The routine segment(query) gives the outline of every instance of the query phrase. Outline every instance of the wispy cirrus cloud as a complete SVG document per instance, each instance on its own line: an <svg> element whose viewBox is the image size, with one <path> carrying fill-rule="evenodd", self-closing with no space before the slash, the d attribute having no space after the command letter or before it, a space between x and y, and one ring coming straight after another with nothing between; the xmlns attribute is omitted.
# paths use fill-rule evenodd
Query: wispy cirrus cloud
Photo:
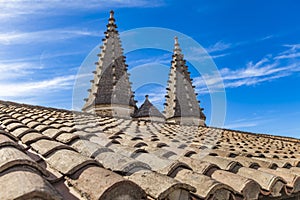
<svg viewBox="0 0 300 200"><path fill-rule="evenodd" d="M225 56L229 54L228 52L224 53L224 52L232 47L232 44L221 42L223 41L218 41L218 42L205 48L200 47L198 48L194 47L190 47L183 52L184 56L187 61L192 60L204 60L209 58L213 58L212 59ZM132 67L139 66L137 65L153 64L157 63L165 65L170 65L170 63L172 59L172 53L170 52L171 53L166 53L156 56L157 57L146 57L147 55L144 55L146 58L138 59L131 59L130 61L126 62Z"/></svg>
<svg viewBox="0 0 300 200"><path fill-rule="evenodd" d="M276 59L282 59L295 58L299 58L300 56L300 52L298 53L289 53L291 54L277 56Z"/></svg>
<svg viewBox="0 0 300 200"><path fill-rule="evenodd" d="M294 44L292 45L285 45L283 46L289 48L289 49L281 53L277 56L274 58L278 60L283 59L289 59L300 58L300 44Z"/></svg>
<svg viewBox="0 0 300 200"><path fill-rule="evenodd" d="M244 67L228 68L227 67L221 68L216 72L209 75L203 73L201 77L194 78L194 84L196 87L196 91L201 94L218 91L225 86L225 88L236 88L244 86L251 86L289 76L296 72L300 72L300 61L284 62L278 56L286 56L286 59L293 58L292 53L298 54L300 49L300 45L295 45L284 45L290 49L281 52L274 56L268 55L261 59L255 62L253 61L248 62ZM188 61L195 59L209 59L214 58L217 56L224 56L230 53L229 49L233 47L234 45L222 42L218 42L205 49L201 48L197 49L192 47L188 53L185 52L185 57ZM166 54L159 57L153 58L148 58L139 60L135 60L129 65L136 65L148 63L158 63L166 65L171 61L170 54ZM159 94L158 102L162 102L163 96ZM210 53L211 54L206 54L205 50ZM219 73L221 76L221 80L218 76ZM207 89L209 85L210 91ZM156 91L156 94L161 93Z"/></svg>
<svg viewBox="0 0 300 200"><path fill-rule="evenodd" d="M233 45L229 43L225 43L222 41L221 41L216 42L216 43L205 48L199 47L194 47L190 48L188 52L185 53L185 56L187 60L202 61L208 59L214 59L226 56L230 54L228 51L229 49L233 47Z"/></svg>
<svg viewBox="0 0 300 200"><path fill-rule="evenodd" d="M3 58L5 57L1 55L1 50L0 52L0 71L3 70L10 71L14 71L15 68L23 70L32 69L40 69L44 66L42 65L43 61L65 57L71 57L76 55L85 54L87 52L83 51L63 52L64 51L50 52L44 51L39 54L37 54L29 56L16 58Z"/></svg>
<svg viewBox="0 0 300 200"><path fill-rule="evenodd" d="M218 41L218 42L212 45L207 48L206 49L207 52L210 53L214 53L226 50L232 47L232 44L228 43L224 43L223 41Z"/></svg>
<svg viewBox="0 0 300 200"><path fill-rule="evenodd" d="M245 120L245 122L240 122L236 123L234 122L230 124L226 124L223 128L232 129L239 129L243 128L254 127L258 126L258 123L256 122L250 122Z"/></svg>
<svg viewBox="0 0 300 200"><path fill-rule="evenodd" d="M131 59L131 60L127 62L129 66L134 67L147 64L154 64L158 63L160 64L169 65L171 61L172 57L171 53L166 53L159 56L156 56L154 59L153 57L140 59Z"/></svg>
<svg viewBox="0 0 300 200"><path fill-rule="evenodd" d="M45 72L44 66L43 66L38 62L2 62L0 65L0 99L5 100L21 101L32 104L38 104L48 98L52 97L54 101L61 101L61 99L54 98L66 92L71 90L74 84L75 75L69 74L63 74L59 76L49 73Z"/></svg>
<svg viewBox="0 0 300 200"><path fill-rule="evenodd" d="M18 82L0 83L0 95L1 99L4 99L14 97L14 98L19 97L34 97L38 98L39 96L43 96L46 94L50 94L56 91L70 90L73 87L74 81L76 77L75 75L68 75L66 76L61 76L52 78L45 80L22 82Z"/></svg>
<svg viewBox="0 0 300 200"><path fill-rule="evenodd" d="M235 88L245 86L249 86L256 85L260 83L271 81L277 79L291 75L293 72L297 72L300 70L299 65L294 64L281 67L277 64L267 64L259 68L254 66L258 64L253 64L249 63L247 67L237 70L231 70L228 68L224 68L220 70L221 78L220 80L216 75L203 75L203 77L197 77L194 79L194 83L199 94L200 93L205 93L217 91L221 88L223 88L223 82L225 87L226 88ZM213 90L208 91L206 86L210 86Z"/></svg>
<svg viewBox="0 0 300 200"><path fill-rule="evenodd" d="M229 129L242 129L260 126L263 124L269 123L273 121L274 119L269 116L260 116L258 117L254 117L244 118L236 120L231 121L230 123L226 123L223 127Z"/></svg>
<svg viewBox="0 0 300 200"><path fill-rule="evenodd" d="M42 67L38 65L39 64L24 62L20 63L0 63L0 72L1 76L0 77L0 81L14 80L14 79L30 75L31 73L32 75L32 70L40 69Z"/></svg>
<svg viewBox="0 0 300 200"><path fill-rule="evenodd" d="M27 44L30 44L44 42L48 42L60 40L64 40L74 38L92 36L99 37L100 35L100 31L95 32L95 31L80 30L70 29L54 29L50 30L46 30L31 32L8 32L0 33L0 44L5 45Z"/></svg>
<svg viewBox="0 0 300 200"><path fill-rule="evenodd" d="M68 10L75 10L79 11L90 10L105 10L113 8L118 8L127 7L125 8L134 7L156 7L161 6L165 4L163 0L153 0L151 1L145 0L91 0L87 1L83 0L45 0L41 1L37 0L30 1L26 0L13 0L15 1L7 0L1 0L0 3L1 11L0 15L0 19L6 19L18 17L23 15L44 14L42 15L49 14L47 15L59 14Z"/></svg>
<svg viewBox="0 0 300 200"><path fill-rule="evenodd" d="M271 39L275 37L274 35L268 35L264 37L259 39L261 41L263 41Z"/></svg>
<svg viewBox="0 0 300 200"><path fill-rule="evenodd" d="M298 50L296 46L292 46L290 50L282 52L275 56L267 56L257 62L252 61L247 63L245 67L240 67L235 70L228 68L223 68L216 72L211 75L203 74L202 77L197 77L194 79L194 83L196 86L197 92L205 94L206 93L213 92L215 91L208 91L207 86L211 89L217 91L221 88L225 86L225 88L235 88L243 86L248 86L257 85L257 84L270 81L284 77L290 76L296 72L300 72L300 61L298 60L291 62L282 62L283 57L279 58L279 57L285 55L285 59L294 58L293 56L287 57L293 54L290 52L294 52ZM222 79L217 78L219 73L221 75Z"/></svg>

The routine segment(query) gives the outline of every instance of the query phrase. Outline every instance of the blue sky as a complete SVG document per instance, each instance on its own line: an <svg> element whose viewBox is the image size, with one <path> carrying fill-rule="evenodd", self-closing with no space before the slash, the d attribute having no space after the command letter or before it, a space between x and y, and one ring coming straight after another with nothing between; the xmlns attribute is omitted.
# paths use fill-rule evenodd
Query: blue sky
<svg viewBox="0 0 300 200"><path fill-rule="evenodd" d="M181 1L177 0L123 0L112 0L108 1L98 0L76 0L72 1L64 0L25 1L21 0L12 1L1 0L0 8L0 99L60 108L71 109L74 81L81 65L88 54L101 43L110 9L114 9L119 31L121 32L142 27L158 27L165 28L183 33L199 43L210 55L222 76L226 93L226 105L227 113L224 127L253 132L290 136L299 138L300 129L299 125L300 113L300 25L300 3L294 0L276 1L248 1L228 0L224 1L194 0ZM130 69L147 64L156 64L162 67L162 74L168 71L172 47L170 42L170 51L151 49L145 49L127 53L127 61ZM153 84L140 87L136 90L137 100L142 103L144 94L149 93L153 103L160 108L164 100L164 85ZM198 73L190 66L201 104L210 123L211 99L206 87ZM217 89L218 84L212 76L206 76L207 80ZM188 60L192 58L191 51L183 52Z"/></svg>

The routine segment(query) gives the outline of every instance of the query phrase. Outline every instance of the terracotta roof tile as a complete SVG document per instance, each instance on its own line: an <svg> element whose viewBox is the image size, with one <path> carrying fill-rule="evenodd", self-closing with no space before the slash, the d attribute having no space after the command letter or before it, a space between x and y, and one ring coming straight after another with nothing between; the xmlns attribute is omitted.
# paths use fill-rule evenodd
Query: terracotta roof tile
<svg viewBox="0 0 300 200"><path fill-rule="evenodd" d="M52 153L58 150L63 149L67 149L72 150L74 149L69 146L65 145L58 142L45 139L42 139L32 144L31 143L31 147L41 155L46 157L47 156Z"/></svg>
<svg viewBox="0 0 300 200"><path fill-rule="evenodd" d="M31 132L27 134L22 137L21 136L21 141L26 144L30 144L42 139L49 139L48 137L41 134L37 132Z"/></svg>
<svg viewBox="0 0 300 200"><path fill-rule="evenodd" d="M295 193L300 191L300 176L297 175L289 172L288 173L283 171L270 169L268 168L259 168L259 170L268 173L273 174L279 177L281 177L287 182L286 187L287 187L286 189L288 193Z"/></svg>
<svg viewBox="0 0 300 200"><path fill-rule="evenodd" d="M42 199L57 200L61 200L62 198L49 183L40 176L29 170L25 170L21 169L23 170L14 171L0 175L0 186L1 188L0 199Z"/></svg>
<svg viewBox="0 0 300 200"><path fill-rule="evenodd" d="M270 193L272 196L277 197L282 195L280 193L285 184L285 183L284 179L278 176L268 173L253 169L244 167L242 167L238 170L237 174L244 177L251 179L252 179L257 182L266 193L264 194Z"/></svg>
<svg viewBox="0 0 300 200"><path fill-rule="evenodd" d="M85 140L81 139L76 141L70 146L72 147L78 151L80 153L86 156L91 157L95 157L101 153L108 152L113 152L112 150L106 147L100 145L96 143L91 142L87 140Z"/></svg>
<svg viewBox="0 0 300 200"><path fill-rule="evenodd" d="M26 126L19 122L13 122L11 123L6 124L2 123L6 126L6 129L10 130L8 131L13 131L17 129L18 128L26 127Z"/></svg>
<svg viewBox="0 0 300 200"><path fill-rule="evenodd" d="M5 135L2 135L1 133L0 138L0 149L1 147L12 146L18 148L20 148L20 146L15 143L12 139Z"/></svg>
<svg viewBox="0 0 300 200"><path fill-rule="evenodd" d="M40 122L36 121L33 119L29 122L28 123L24 123L29 127L33 129L37 127L42 125Z"/></svg>
<svg viewBox="0 0 300 200"><path fill-rule="evenodd" d="M215 171L219 169L220 168L216 165L209 162L198 160L186 157L182 157L178 159L180 161L187 164L189 166L196 172L202 174L206 175L210 175Z"/></svg>
<svg viewBox="0 0 300 200"><path fill-rule="evenodd" d="M238 194L242 196L246 199L258 199L261 190L259 184L253 180L236 174L221 170L217 170L213 172L212 177L214 179L233 188Z"/></svg>
<svg viewBox="0 0 300 200"><path fill-rule="evenodd" d="M241 166L242 166L241 164L235 161L230 160L225 158L212 156L206 156L202 158L201 159L201 160L212 163L216 165L222 169L224 170L231 171L235 171Z"/></svg>
<svg viewBox="0 0 300 200"><path fill-rule="evenodd" d="M123 177L103 168L93 166L79 171L72 175L69 181L76 189L80 191L80 193L85 194L85 197L89 199L114 200L117 199L146 199L147 195L139 186L132 182L124 179Z"/></svg>
<svg viewBox="0 0 300 200"><path fill-rule="evenodd" d="M183 191L190 191L195 192L196 190L195 188L187 184L181 183L167 176L162 175L158 173L149 171L145 171L143 172L139 172L132 175L127 178L139 185L145 190L148 195L155 199L187 199L188 197L188 193L184 193ZM181 198L170 198L173 196L177 195L178 190L179 191L183 193L182 194Z"/></svg>
<svg viewBox="0 0 300 200"><path fill-rule="evenodd" d="M118 172L122 174L130 174L140 170L151 169L148 164L143 163L132 158L113 152L103 152L95 157L95 161L96 160L101 163L104 167L113 171Z"/></svg>
<svg viewBox="0 0 300 200"><path fill-rule="evenodd" d="M55 152L49 156L46 160L53 168L64 174L69 175L74 173L81 168L85 166L90 164L94 164L97 165L97 162L86 157L76 152L69 150L63 149Z"/></svg>
<svg viewBox="0 0 300 200"><path fill-rule="evenodd" d="M43 134L44 135L51 138L55 138L59 136L61 134L65 132L57 129L51 128L49 129L48 129L42 132Z"/></svg>
<svg viewBox="0 0 300 200"><path fill-rule="evenodd" d="M205 199L210 199L208 198L214 199L218 199L222 198L226 199L230 199L231 195L230 194L232 190L231 187L230 187L215 180L207 176L190 171L191 170L182 169L173 177L181 182L189 184L196 188L196 192L193 194L199 197Z"/></svg>
<svg viewBox="0 0 300 200"><path fill-rule="evenodd" d="M0 155L0 170L0 184L20 181L25 177L39 179L33 187L25 186L24 190L10 194L15 196L1 196L2 200L31 194L48 195L50 199L92 199L126 197L136 199L144 198L146 192L147 198L160 199L164 198L175 199L185 198L216 199L278 199L297 198L300 194L299 183L300 143L297 139L257 134L207 127L197 127L167 123L138 121L97 116L76 112L0 101ZM16 184L8 191L13 191L22 186ZM16 173L21 175L14 176L10 173ZM45 191L39 189L44 187Z"/></svg>
<svg viewBox="0 0 300 200"><path fill-rule="evenodd" d="M48 175L47 171L46 171L35 162L28 156L24 153L22 152L18 149L14 147L10 147L8 146L6 147L2 147L0 150L0 173L11 168L15 166L19 166L21 165L25 166L30 167L37 170L41 173L47 176Z"/></svg>
<svg viewBox="0 0 300 200"><path fill-rule="evenodd" d="M24 136L26 134L32 132L37 132L32 129L28 129L28 128L24 126L24 127L19 128L13 131L10 131L11 134L18 138L20 138Z"/></svg>
<svg viewBox="0 0 300 200"><path fill-rule="evenodd" d="M70 143L79 138L79 136L75 134L67 133L63 133L59 135L56 137L57 142L58 141L66 144Z"/></svg>

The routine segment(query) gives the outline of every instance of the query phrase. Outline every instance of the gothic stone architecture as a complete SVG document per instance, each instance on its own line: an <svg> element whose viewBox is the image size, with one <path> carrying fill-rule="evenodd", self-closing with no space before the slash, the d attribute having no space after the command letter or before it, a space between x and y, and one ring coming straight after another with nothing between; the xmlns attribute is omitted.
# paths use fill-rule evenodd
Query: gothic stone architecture
<svg viewBox="0 0 300 200"><path fill-rule="evenodd" d="M137 111L136 103L134 97L128 75L120 39L118 31L117 32L113 11L111 11L109 20L103 41L103 46L101 46L101 52L99 55L99 60L96 64L96 69L94 72L94 79L90 81L92 82L91 89L88 90L89 94L85 100L86 102L82 110L86 112L98 114L104 116L129 117L137 118L146 117L150 119L151 115L150 110L146 111L144 107L142 112L148 116L141 116L141 111ZM156 110L151 120L157 120L162 121L165 117L167 121L171 122L200 125L205 125L205 116L200 108L188 70L188 68L181 52L177 38L175 38L175 44L173 57L169 76L164 115L156 113L160 111L158 111L153 105L150 107ZM150 104L149 100L146 100L146 104Z"/></svg>
<svg viewBox="0 0 300 200"><path fill-rule="evenodd" d="M199 108L199 103L196 97L192 83L192 79L190 77L187 66L180 48L177 37L175 37L175 44L173 57L170 71L169 76L166 99L165 108L164 112L168 122L177 122L186 124L203 125L205 124L205 120L206 118L202 111L203 109Z"/></svg>
<svg viewBox="0 0 300 200"><path fill-rule="evenodd" d="M168 93L165 117L150 103L148 97L138 111L136 109L132 91L128 89L129 82L123 57L119 58L122 53L119 51L114 53L102 52L97 67L89 98L83 112L77 112L59 109L28 105L5 101L0 101L0 200L20 199L69 200L139 200L146 199L173 200L256 200L300 200L300 139L243 132L198 125L176 123L178 115L189 117L204 119L200 109L191 109L185 114L175 112L168 99L176 99L177 93ZM190 80L176 40L170 78L169 91L178 87L174 77L178 71L186 85ZM106 65L108 77L115 73L115 78L125 76L122 83L127 84L123 94L116 94L116 99L111 99L115 84L110 85L106 82L114 83L111 79L99 80L98 76ZM122 113L135 111L132 117L116 117L111 114L110 105L121 109ZM107 35L116 35L114 20L111 15ZM196 103L193 95L188 102L186 96L178 96L193 107ZM108 99L101 99L102 83L107 89ZM163 121L148 120L150 112ZM120 46L118 42L113 45L104 46L103 50ZM111 65L101 63L110 63L105 60L115 58ZM113 39L107 37L104 42L113 43Z"/></svg>
<svg viewBox="0 0 300 200"><path fill-rule="evenodd" d="M136 104L133 93L131 89L131 85L127 71L127 66L125 63L125 58L123 54L123 50L121 47L121 43L118 31L116 29L117 27L113 15L113 11L111 11L109 20L105 34L105 38L103 40L103 46L101 46L101 53L98 55L100 59L96 63L96 70L92 73L94 73L94 78L95 79L91 80L92 85L90 90L89 88L89 95L87 99L85 99L86 103L82 110L86 112L99 114L107 116L111 116L128 117L132 116L136 110Z"/></svg>

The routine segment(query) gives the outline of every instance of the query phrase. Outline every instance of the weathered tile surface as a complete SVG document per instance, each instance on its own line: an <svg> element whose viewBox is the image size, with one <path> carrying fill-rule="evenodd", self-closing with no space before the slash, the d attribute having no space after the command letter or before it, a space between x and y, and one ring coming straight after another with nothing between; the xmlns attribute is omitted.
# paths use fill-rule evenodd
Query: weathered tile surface
<svg viewBox="0 0 300 200"><path fill-rule="evenodd" d="M21 170L19 171L14 171L0 175L0 186L1 190L0 195L0 199L6 200L7 199L41 199L58 200L62 199L62 198L49 183L40 176L30 171Z"/></svg>
<svg viewBox="0 0 300 200"><path fill-rule="evenodd" d="M129 119L119 119L111 117L104 117L63 110L0 101L0 187L6 188L7 192L0 192L0 199L11 199L16 198L25 199L46 197L50 199L144 199L146 194L149 199L233 199L297 199L300 195L300 141L296 139L276 136L257 134L207 127L197 127L167 123L144 121L133 121Z"/></svg>

